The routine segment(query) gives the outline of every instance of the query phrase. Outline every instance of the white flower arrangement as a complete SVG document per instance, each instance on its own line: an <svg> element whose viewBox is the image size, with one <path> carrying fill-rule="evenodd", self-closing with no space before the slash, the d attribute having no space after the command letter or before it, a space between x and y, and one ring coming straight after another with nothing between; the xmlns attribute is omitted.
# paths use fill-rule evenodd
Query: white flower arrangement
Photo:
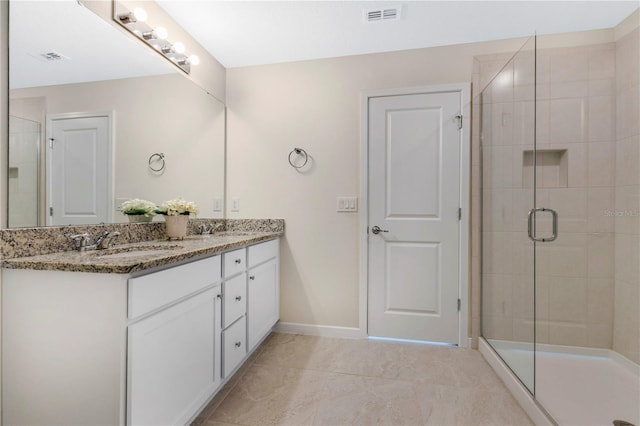
<svg viewBox="0 0 640 426"><path fill-rule="evenodd" d="M130 200L123 202L121 206L122 212L126 215L143 215L149 217L153 217L156 213L157 208L156 204L150 201L139 199L130 199Z"/></svg>
<svg viewBox="0 0 640 426"><path fill-rule="evenodd" d="M181 198L179 198L163 202L165 203L156 211L161 214L173 216L182 215L187 215L192 214L197 215L199 211L198 207L196 203L191 201L187 201Z"/></svg>

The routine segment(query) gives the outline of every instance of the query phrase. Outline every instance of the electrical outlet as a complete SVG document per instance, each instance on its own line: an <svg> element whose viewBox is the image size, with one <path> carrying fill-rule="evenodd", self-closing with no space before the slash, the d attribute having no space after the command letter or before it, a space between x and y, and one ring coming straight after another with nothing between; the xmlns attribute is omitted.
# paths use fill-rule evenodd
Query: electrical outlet
<svg viewBox="0 0 640 426"><path fill-rule="evenodd" d="M358 212L358 197L337 197L337 212Z"/></svg>
<svg viewBox="0 0 640 426"><path fill-rule="evenodd" d="M231 211L234 212L239 212L240 210L240 199L238 198L233 198L232 200L232 204Z"/></svg>
<svg viewBox="0 0 640 426"><path fill-rule="evenodd" d="M219 212L223 211L223 205L222 198L215 198L214 200L213 207L214 205L213 210L215 212Z"/></svg>

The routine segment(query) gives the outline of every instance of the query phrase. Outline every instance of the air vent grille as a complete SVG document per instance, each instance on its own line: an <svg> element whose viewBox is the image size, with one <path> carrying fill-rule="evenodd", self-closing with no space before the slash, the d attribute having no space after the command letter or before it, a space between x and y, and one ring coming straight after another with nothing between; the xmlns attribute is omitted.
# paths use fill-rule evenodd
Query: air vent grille
<svg viewBox="0 0 640 426"><path fill-rule="evenodd" d="M43 60L48 62L64 60L69 58L57 52L53 51L42 53L38 55L43 59Z"/></svg>
<svg viewBox="0 0 640 426"><path fill-rule="evenodd" d="M387 21L396 20L400 19L401 15L401 7L390 7L386 8L370 9L364 11L364 21L372 23L373 22L380 22Z"/></svg>

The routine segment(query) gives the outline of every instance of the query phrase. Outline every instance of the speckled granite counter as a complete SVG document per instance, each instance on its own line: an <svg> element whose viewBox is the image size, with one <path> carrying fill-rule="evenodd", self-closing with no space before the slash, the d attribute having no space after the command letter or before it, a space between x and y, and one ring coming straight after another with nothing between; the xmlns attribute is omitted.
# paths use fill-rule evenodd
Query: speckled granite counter
<svg viewBox="0 0 640 426"><path fill-rule="evenodd" d="M216 220L216 224L222 222L224 231L202 236L193 234L195 227L205 221L191 220L188 235L183 241L164 241L164 223L96 225L81 227L50 227L8 230L0 231L1 241L2 267L12 269L53 270L104 273L130 273L165 266L209 255L213 255L238 248L280 237L284 234L284 220ZM104 230L120 232L119 243L110 249L79 252L71 249L68 237L71 233L88 232L93 235L98 235Z"/></svg>

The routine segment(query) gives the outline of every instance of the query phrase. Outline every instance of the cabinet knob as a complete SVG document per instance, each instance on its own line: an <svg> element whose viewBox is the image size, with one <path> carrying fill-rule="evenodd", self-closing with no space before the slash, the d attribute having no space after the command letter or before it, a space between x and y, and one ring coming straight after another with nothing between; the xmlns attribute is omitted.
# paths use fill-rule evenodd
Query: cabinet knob
<svg viewBox="0 0 640 426"><path fill-rule="evenodd" d="M217 298L220 299L224 298L223 297L221 293L219 294L217 294Z"/></svg>
<svg viewBox="0 0 640 426"><path fill-rule="evenodd" d="M237 264L241 264L241 259L237 258L239 259L235 259L235 263Z"/></svg>
<svg viewBox="0 0 640 426"><path fill-rule="evenodd" d="M251 280L255 280L255 276L254 275L250 275L252 276L249 276L250 281Z"/></svg>
<svg viewBox="0 0 640 426"><path fill-rule="evenodd" d="M235 299L237 301L241 301L242 299L242 297L240 296L236 296Z"/></svg>
<svg viewBox="0 0 640 426"><path fill-rule="evenodd" d="M240 348L241 347L241 343L242 342L239 341L235 342L235 346L236 348Z"/></svg>

